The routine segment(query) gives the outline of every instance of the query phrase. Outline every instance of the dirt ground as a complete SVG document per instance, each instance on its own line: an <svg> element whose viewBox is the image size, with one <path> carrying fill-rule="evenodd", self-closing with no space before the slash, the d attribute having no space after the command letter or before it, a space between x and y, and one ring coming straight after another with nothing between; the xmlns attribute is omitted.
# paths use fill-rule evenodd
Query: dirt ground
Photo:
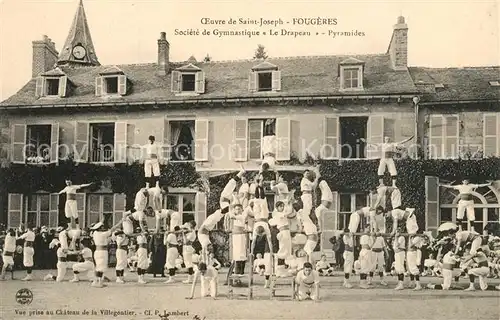
<svg viewBox="0 0 500 320"><path fill-rule="evenodd" d="M135 284L136 276L133 272L125 275L129 283L121 284L111 282L104 288L91 288L89 282L71 283L59 283L43 281L43 276L49 272L35 271L35 281L25 282L18 280L0 282L0 319L150 319L167 320L159 316L169 313L168 320L185 319L207 320L216 319L454 319L491 319L500 320L500 291L477 291L473 292L432 290L426 289L417 293L411 290L397 291L393 290L397 279L389 276L389 287L383 287L376 283L374 288L366 290L357 288L345 289L341 287L342 275L322 278L321 302L306 301L302 302L290 301L291 287L286 285L276 293L282 296L270 301L269 290L263 288L263 278L257 275L254 288L254 299L249 301L244 297L235 296L232 301L227 298L227 287L220 281L218 299L200 298L199 284L195 290L195 300L185 300L191 286L179 282L172 284L163 284L164 278L154 278L147 274L147 284L141 285ZM22 305L16 301L16 293L23 288L28 288L34 294L31 304ZM424 278L421 282L425 285L430 282L439 283L439 278ZM247 292L246 288L236 288L234 294ZM500 281L490 279L490 285L497 285ZM462 279L461 285L465 287L468 279ZM179 275L178 280L184 280L187 275ZM25 275L20 273L15 276L19 279ZM107 276L114 279L112 270ZM68 272L67 279L72 278Z"/></svg>

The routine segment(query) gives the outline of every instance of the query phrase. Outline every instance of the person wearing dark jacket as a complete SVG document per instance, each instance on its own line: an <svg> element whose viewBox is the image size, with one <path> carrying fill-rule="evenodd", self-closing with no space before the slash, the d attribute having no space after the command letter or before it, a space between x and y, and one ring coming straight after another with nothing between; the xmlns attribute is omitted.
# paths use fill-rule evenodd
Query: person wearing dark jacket
<svg viewBox="0 0 500 320"><path fill-rule="evenodd" d="M165 278L164 267L166 260L166 249L165 245L163 241L163 229L160 229L160 233L156 233L151 236L149 243L149 251L151 255L151 259L150 272L148 273L152 273L155 278L157 274L161 274L161 276Z"/></svg>

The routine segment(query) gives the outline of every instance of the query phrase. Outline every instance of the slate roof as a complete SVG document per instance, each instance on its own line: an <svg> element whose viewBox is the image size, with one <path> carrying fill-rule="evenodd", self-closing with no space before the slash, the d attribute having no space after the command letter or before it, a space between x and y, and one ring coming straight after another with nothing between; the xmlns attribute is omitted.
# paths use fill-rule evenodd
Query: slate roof
<svg viewBox="0 0 500 320"><path fill-rule="evenodd" d="M198 96L176 96L171 91L171 75L161 76L157 75L157 64L147 64L115 65L123 71L129 81L127 95L113 98L95 97L95 77L111 66L85 67L61 67L71 83L73 88L68 96L63 98L45 98L35 99L35 78L30 81L14 95L2 102L0 106L34 105L85 104L113 102L159 102L169 100L197 100L227 98L307 96L352 95L367 95L412 94L417 92L408 71L396 71L391 68L390 57L386 54L377 55L360 55L355 57L365 62L364 90L359 92L340 92L337 69L340 62L350 56L318 56L266 59L266 61L275 65L281 70L281 92L248 92L248 80L252 67L257 66L263 60L248 60L192 63L205 72L206 84L205 93ZM170 64L170 70L186 65L187 62Z"/></svg>
<svg viewBox="0 0 500 320"><path fill-rule="evenodd" d="M416 86L423 95L421 102L440 101L438 102L493 100L500 100L500 87L490 86L489 81L493 81L500 80L500 67L496 66L494 67L476 67L454 68L438 68L410 67L409 70ZM443 84L445 88L436 88L436 84Z"/></svg>

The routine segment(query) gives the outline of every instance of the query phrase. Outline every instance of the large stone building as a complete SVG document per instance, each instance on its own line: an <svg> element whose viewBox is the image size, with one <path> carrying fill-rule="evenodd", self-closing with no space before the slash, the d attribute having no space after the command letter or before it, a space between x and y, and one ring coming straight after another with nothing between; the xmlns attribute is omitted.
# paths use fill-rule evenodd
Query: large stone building
<svg viewBox="0 0 500 320"><path fill-rule="evenodd" d="M408 28L403 17L398 18L386 53L366 55L270 58L265 60L209 61L198 62L192 57L182 62L170 61L171 47L163 31L158 38L158 63L123 65L100 65L92 42L83 7L80 3L67 39L59 53L49 38L33 42L33 78L14 95L1 103L4 145L9 147L8 165L26 166L55 165L64 158L72 157L74 161L106 166L118 164L126 165L141 158L141 145L145 145L150 134L165 146L164 160L171 162L192 162L198 172L213 174L235 170L242 164L247 168L257 170L261 156L261 141L265 119L275 119L275 129L279 145L277 160L284 162L309 156L331 159L364 160L380 157L378 151L363 146L382 142L385 135L399 142L414 135L422 146L432 145L429 156L436 158L458 157L460 153L483 150L486 154L498 156L500 151L499 68L434 69L409 67L407 59ZM21 220L56 226L58 219L58 195L49 193L13 194L9 192L7 220L9 225L17 225ZM126 208L124 196L105 188L78 199L81 221L87 226L103 213L112 213L116 220ZM170 190L168 203L173 203L186 217L200 221L207 215L204 193L187 188ZM371 202L367 193L337 190L328 231L343 228L347 219L337 218ZM456 199L452 199L440 207L430 200L426 226L432 229L441 221L451 219L456 206ZM500 192L492 187L479 195L484 203L484 224L493 216L498 223ZM294 170L291 166L282 165L280 170ZM438 180L429 177L430 188Z"/></svg>

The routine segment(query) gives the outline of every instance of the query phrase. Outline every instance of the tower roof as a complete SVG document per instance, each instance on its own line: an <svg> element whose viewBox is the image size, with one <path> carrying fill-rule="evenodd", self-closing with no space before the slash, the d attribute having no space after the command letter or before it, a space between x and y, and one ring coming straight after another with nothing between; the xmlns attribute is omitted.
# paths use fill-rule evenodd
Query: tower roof
<svg viewBox="0 0 500 320"><path fill-rule="evenodd" d="M91 36L82 0L80 0L79 4L67 37L58 59L58 65L72 64L77 65L99 66L100 64L97 58ZM82 46L84 50L79 49L79 53L75 56L73 49L77 46Z"/></svg>

